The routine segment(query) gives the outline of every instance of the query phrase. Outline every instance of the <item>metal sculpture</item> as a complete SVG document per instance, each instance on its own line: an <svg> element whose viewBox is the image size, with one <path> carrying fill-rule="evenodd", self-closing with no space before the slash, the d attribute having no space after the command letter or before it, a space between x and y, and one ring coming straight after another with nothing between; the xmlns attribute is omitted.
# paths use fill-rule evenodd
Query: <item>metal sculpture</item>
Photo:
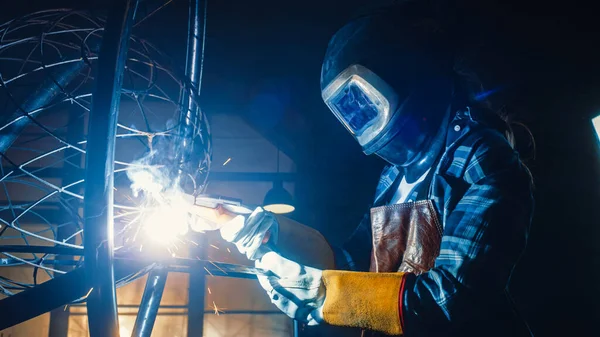
<svg viewBox="0 0 600 337"><path fill-rule="evenodd" d="M187 65L181 74L165 65L166 57L147 41L131 35L132 27L143 18L136 18L138 0L114 1L106 20L81 11L61 9L33 13L0 25L0 102L3 113L0 119L0 152L2 159L0 178L0 254L0 267L27 266L32 270L28 281L16 280L0 275L0 292L5 298L0 301L0 330L69 303L87 302L91 337L119 336L115 288L150 273L134 331L134 336L150 336L168 271L208 270L215 275L252 278L259 270L240 266L177 258L173 254L150 256L144 252L144 231L165 229L166 224L146 225L148 213L158 206L174 207L176 198L170 192L197 194L205 188L210 167L211 147L208 123L198 104L201 81L205 9L205 2L190 0ZM185 237L175 233L172 242L164 242L162 248L170 253ZM157 183L161 184L159 194L154 194L150 187ZM47 281L40 282L42 272Z"/></svg>

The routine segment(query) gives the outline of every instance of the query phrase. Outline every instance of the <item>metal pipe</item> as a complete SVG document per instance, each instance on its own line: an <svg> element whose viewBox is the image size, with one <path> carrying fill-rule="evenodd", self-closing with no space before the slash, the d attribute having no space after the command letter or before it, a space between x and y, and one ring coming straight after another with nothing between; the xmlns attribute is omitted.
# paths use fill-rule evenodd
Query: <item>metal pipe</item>
<svg viewBox="0 0 600 337"><path fill-rule="evenodd" d="M200 95L200 90L202 70L202 57L204 41L202 12L201 3L204 4L204 10L206 10L206 1L194 0L189 0L188 27L187 44L186 67L185 74L190 83L184 83L184 92L182 96L181 106L179 131L178 134L180 138L177 151L178 151L177 162L178 167L177 174L177 184L183 187L186 192L190 193L196 192L183 185L183 179L186 175L190 174L194 175L199 166L199 158L195 158L194 154L200 150L194 148L194 142L199 131L198 127L202 124L201 117L196 99Z"/></svg>
<svg viewBox="0 0 600 337"><path fill-rule="evenodd" d="M71 182L80 170L82 165L83 158L81 153L72 149L66 149L63 153L63 159L65 162L62 169L62 187ZM50 312L49 331L49 336L56 337L68 337L68 331L69 311L58 308ZM56 241L75 243L75 237L72 235L78 231L78 226L72 221L79 221L72 213L63 209L59 216L62 218L60 223L66 224L57 228ZM80 111L77 109L70 109L69 114L69 120L67 136L67 142L73 144L84 138L84 131L85 127L84 120L79 117ZM69 265L68 263L55 265L54 268L67 272L73 269L74 264ZM77 213L81 205L81 201L77 199L70 201L71 210ZM71 259L74 263L73 256L64 256L58 255L54 259L66 260ZM73 191L79 194L83 193L80 190L83 186L79 184ZM66 162L69 158L73 161L75 165L67 165Z"/></svg>
<svg viewBox="0 0 600 337"><path fill-rule="evenodd" d="M92 286L92 291L89 295L87 301L89 331L91 337L119 337L119 332L113 264L114 234L113 203L115 139L119 108L122 82L132 24L139 0L114 0L110 9L99 54L97 74L88 128L88 137L86 161L86 183L84 213L85 228L84 243L85 266L87 282Z"/></svg>
<svg viewBox="0 0 600 337"><path fill-rule="evenodd" d="M158 267L149 274L146 284L133 330L132 337L150 337L158 312L160 306L160 302L162 297L168 275L168 270L162 267Z"/></svg>
<svg viewBox="0 0 600 337"><path fill-rule="evenodd" d="M206 288L206 273L204 267L190 269L188 299L188 319L187 336L204 336L204 320ZM191 256L197 256L204 260L206 253L207 240L206 235L203 235L201 241L198 246L191 246L190 249Z"/></svg>
<svg viewBox="0 0 600 337"><path fill-rule="evenodd" d="M0 153L5 153L19 136L24 129L31 123L31 119L25 115L26 113L33 117L37 116L43 110L42 108L50 103L56 96L62 92L61 89L69 85L85 66L85 62L81 61L71 63L62 67L61 71L56 75L51 77L47 77L27 99L9 117L3 120L0 131ZM9 90L5 86L4 90Z"/></svg>

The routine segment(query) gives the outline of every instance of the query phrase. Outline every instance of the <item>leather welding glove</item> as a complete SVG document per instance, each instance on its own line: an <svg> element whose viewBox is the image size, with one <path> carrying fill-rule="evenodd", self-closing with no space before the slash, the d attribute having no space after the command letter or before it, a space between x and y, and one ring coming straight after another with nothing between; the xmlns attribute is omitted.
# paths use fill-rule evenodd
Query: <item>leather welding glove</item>
<svg viewBox="0 0 600 337"><path fill-rule="evenodd" d="M325 299L325 288L322 281L322 270L301 265L285 258L274 252L268 252L255 262L256 267L270 271L274 276L269 276L259 275L258 279L262 287L265 289L271 300L282 312L292 318L310 325L316 325L322 322L322 315L321 313Z"/></svg>
<svg viewBox="0 0 600 337"><path fill-rule="evenodd" d="M278 237L279 225L272 213L266 211L262 208L258 206L250 215L246 216L239 215L235 217L220 228L221 237L226 241L235 244L240 253L246 255L248 259L253 260L259 259L266 253L271 250L266 244L271 236Z"/></svg>
<svg viewBox="0 0 600 337"><path fill-rule="evenodd" d="M193 231L204 231L219 230L223 239L236 245L238 250L252 260L258 259L268 251L274 250L286 257L305 265L325 269L334 267L333 251L325 239L318 231L283 216L269 212L260 207L256 208L251 214L243 215L236 215L221 207L214 209L198 206L193 206L190 212L198 218L192 222L191 226Z"/></svg>
<svg viewBox="0 0 600 337"><path fill-rule="evenodd" d="M289 260L274 252L268 252L259 260L255 262L256 266L274 274L269 276L259 275L258 280L269 296L272 302L283 312L290 317L310 325L316 325L324 322L331 325L360 328L384 333L390 335L401 335L403 331L400 320L400 305L399 300L405 273L386 273L356 272L329 270L322 270L305 266Z"/></svg>
<svg viewBox="0 0 600 337"><path fill-rule="evenodd" d="M201 232L219 230L222 238L226 241L234 244L241 253L247 256L248 259L255 260L261 257L269 249L264 245L271 235L277 237L279 227L277 222L272 213L266 211L260 207L256 208L253 212L248 211L243 214L238 214L234 213L222 206L214 208L193 205L190 209L190 213L194 216L190 224L192 231Z"/></svg>

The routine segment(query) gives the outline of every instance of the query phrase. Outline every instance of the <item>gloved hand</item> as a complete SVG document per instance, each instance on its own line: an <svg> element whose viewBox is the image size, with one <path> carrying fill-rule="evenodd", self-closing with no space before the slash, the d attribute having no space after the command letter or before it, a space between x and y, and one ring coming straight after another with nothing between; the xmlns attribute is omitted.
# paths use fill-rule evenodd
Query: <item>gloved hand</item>
<svg viewBox="0 0 600 337"><path fill-rule="evenodd" d="M256 208L253 212L245 212L248 214L236 214L220 206L216 208L212 208L194 205L190 209L190 213L195 215L191 223L192 230L199 232L219 230L222 237L225 241L235 244L238 250L250 260L256 260L269 250L264 244L271 236L277 238L278 230L278 223L272 213L266 211L260 207Z"/></svg>
<svg viewBox="0 0 600 337"><path fill-rule="evenodd" d="M236 245L239 251L252 260L258 259L264 254L274 248L281 255L309 266L326 269L334 267L333 252L325 239L318 231L283 216L274 214L266 211L260 207L256 208L253 212L243 207L220 206L215 208L206 207L194 204L194 199L190 195L190 213L195 216L191 224L191 229L198 232L219 230L223 239Z"/></svg>
<svg viewBox="0 0 600 337"><path fill-rule="evenodd" d="M267 252L260 259L255 262L256 267L271 271L276 276L267 276L259 275L258 279L262 287L266 290L272 301L279 309L290 317L310 325L317 325L323 321L322 314L323 306L325 299L325 288L322 281L322 270L301 265L285 258L274 252Z"/></svg>
<svg viewBox="0 0 600 337"><path fill-rule="evenodd" d="M235 244L237 248L241 253L246 255L249 260L256 260L260 258L271 249L265 244L271 236L277 238L279 228L278 223L272 213L266 211L262 208L258 207L248 216L237 216L220 228L220 233L222 238L227 241Z"/></svg>

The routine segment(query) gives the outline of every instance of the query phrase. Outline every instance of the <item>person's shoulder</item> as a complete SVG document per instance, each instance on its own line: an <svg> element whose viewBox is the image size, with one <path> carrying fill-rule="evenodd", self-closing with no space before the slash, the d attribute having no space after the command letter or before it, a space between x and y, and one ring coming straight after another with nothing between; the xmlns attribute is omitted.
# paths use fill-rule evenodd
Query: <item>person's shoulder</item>
<svg viewBox="0 0 600 337"><path fill-rule="evenodd" d="M506 170L519 168L520 164L518 153L513 149L505 136L500 132L492 128L482 126L473 128L470 130L455 144L453 153L446 154L452 159L446 172L457 178L462 178L469 183L474 183L482 179L487 176Z"/></svg>

